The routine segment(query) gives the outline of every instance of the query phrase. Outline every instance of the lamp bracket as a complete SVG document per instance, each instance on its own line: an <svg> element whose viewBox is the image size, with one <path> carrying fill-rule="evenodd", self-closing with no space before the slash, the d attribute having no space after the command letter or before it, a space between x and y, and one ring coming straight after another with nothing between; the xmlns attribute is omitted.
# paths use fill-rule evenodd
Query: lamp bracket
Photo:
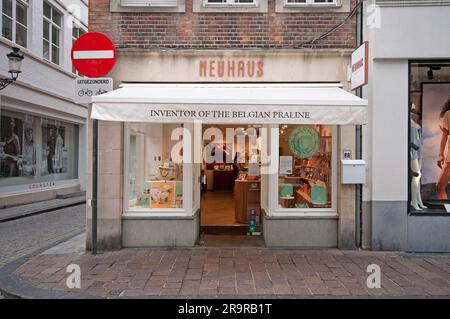
<svg viewBox="0 0 450 319"><path fill-rule="evenodd" d="M12 79L2 78L0 78L0 90L3 90L5 88L10 84L14 82Z"/></svg>

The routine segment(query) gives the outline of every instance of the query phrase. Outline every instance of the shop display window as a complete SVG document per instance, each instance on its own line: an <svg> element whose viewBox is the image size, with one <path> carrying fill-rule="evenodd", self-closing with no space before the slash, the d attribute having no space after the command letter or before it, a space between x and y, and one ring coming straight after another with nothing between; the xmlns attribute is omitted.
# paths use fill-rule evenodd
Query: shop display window
<svg viewBox="0 0 450 319"><path fill-rule="evenodd" d="M323 208L332 208L332 126L328 125L284 125L280 126L279 145L279 153L280 157L279 168L279 173L278 198L279 208L294 209Z"/></svg>
<svg viewBox="0 0 450 319"><path fill-rule="evenodd" d="M409 142L408 146L409 164L409 192L410 212L417 213L445 213L450 212L450 189L448 185L450 181L450 161L449 150L450 140L449 136L450 126L450 61L418 61L410 63L409 114Z"/></svg>
<svg viewBox="0 0 450 319"><path fill-rule="evenodd" d="M180 140L172 140L172 133L175 129L184 127L182 125L174 124L140 124L134 123L129 125L128 176L128 208L132 210L164 209L183 208L183 165L182 161L172 158L174 148Z"/></svg>
<svg viewBox="0 0 450 319"><path fill-rule="evenodd" d="M77 125L61 121L3 109L1 113L0 138L0 187L11 187L23 185L28 185L30 189L54 186L51 182L74 179L78 178L78 147L79 129Z"/></svg>

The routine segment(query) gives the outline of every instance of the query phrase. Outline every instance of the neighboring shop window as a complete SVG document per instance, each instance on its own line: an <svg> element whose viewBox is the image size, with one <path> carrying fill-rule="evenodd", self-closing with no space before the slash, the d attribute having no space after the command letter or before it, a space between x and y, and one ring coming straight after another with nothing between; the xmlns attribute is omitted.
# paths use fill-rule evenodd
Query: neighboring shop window
<svg viewBox="0 0 450 319"><path fill-rule="evenodd" d="M332 208L332 126L326 125L284 125L280 126L279 149L280 160L279 165L279 208L285 208L305 209L310 208Z"/></svg>
<svg viewBox="0 0 450 319"><path fill-rule="evenodd" d="M73 22L72 33L72 46L78 38L82 35L86 33L86 32L83 28L78 25L74 23ZM77 74L78 74L78 72L72 64L72 73Z"/></svg>
<svg viewBox="0 0 450 319"><path fill-rule="evenodd" d="M160 209L183 208L183 165L181 160L176 158L172 158L172 154L181 154L171 151L183 141L171 140L172 132L176 129L182 128L182 125L174 124L154 124L130 124L128 166L128 207L131 209Z"/></svg>
<svg viewBox="0 0 450 319"><path fill-rule="evenodd" d="M43 58L56 64L60 64L60 45L61 37L62 15L54 8L44 1L43 33Z"/></svg>
<svg viewBox="0 0 450 319"><path fill-rule="evenodd" d="M436 213L450 211L445 205L449 203L450 189L448 185L450 181L450 156L449 152L450 140L449 134L450 128L450 61L424 61L410 63L410 103L409 108L410 112L409 133L410 139L409 143L410 177L410 208L412 212Z"/></svg>
<svg viewBox="0 0 450 319"><path fill-rule="evenodd" d="M28 8L28 1L24 0L2 0L1 4L2 6L2 36L15 43L23 47L27 47L27 30L28 20L27 16Z"/></svg>
<svg viewBox="0 0 450 319"><path fill-rule="evenodd" d="M31 188L37 187L38 183L74 179L78 178L78 126L73 124L60 121L2 109L1 117L0 144L0 187L4 187L29 184ZM49 183L44 185L51 186Z"/></svg>

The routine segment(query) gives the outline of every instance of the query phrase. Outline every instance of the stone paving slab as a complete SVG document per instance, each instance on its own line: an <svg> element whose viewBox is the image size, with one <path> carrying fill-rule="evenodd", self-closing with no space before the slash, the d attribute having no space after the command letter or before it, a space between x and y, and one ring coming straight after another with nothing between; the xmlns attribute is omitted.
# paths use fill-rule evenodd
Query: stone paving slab
<svg viewBox="0 0 450 319"><path fill-rule="evenodd" d="M263 297L325 297L348 298L411 297L427 297L450 298L450 255L434 256L379 252L327 250L301 250L254 248L214 248L175 249L123 249L118 251L104 252L94 256L85 252L77 252L53 254L47 252L30 258L14 271L14 275L37 289L64 294L75 292L81 295L92 296L99 298L137 297L152 298L205 298L220 297L250 298ZM78 264L81 269L81 289L68 289L66 285L67 274L66 267L70 264ZM369 289L366 284L368 274L366 270L369 264L378 264L381 269L381 288Z"/></svg>
<svg viewBox="0 0 450 319"><path fill-rule="evenodd" d="M86 196L77 196L73 197L43 201L22 205L6 208L0 209L0 223L9 221L45 212L72 206L86 202Z"/></svg>

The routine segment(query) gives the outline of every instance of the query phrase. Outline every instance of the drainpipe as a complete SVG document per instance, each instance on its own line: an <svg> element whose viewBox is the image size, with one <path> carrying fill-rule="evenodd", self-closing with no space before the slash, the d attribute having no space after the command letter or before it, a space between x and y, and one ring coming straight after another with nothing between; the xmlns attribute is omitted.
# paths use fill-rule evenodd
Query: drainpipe
<svg viewBox="0 0 450 319"><path fill-rule="evenodd" d="M355 229L355 233L356 247L361 249L362 243L362 185L356 185L355 200L355 215L356 213L355 221L356 225ZM358 7L356 17L356 37L357 47L363 44L363 0L358 0L357 3ZM356 125L356 136L355 159L362 159L362 125ZM355 91L357 96L362 98L362 86Z"/></svg>
<svg viewBox="0 0 450 319"><path fill-rule="evenodd" d="M93 153L92 162L92 175L93 173L92 180L92 197L91 204L92 210L91 223L92 228L91 232L92 246L92 254L97 254L97 196L97 189L98 185L97 181L98 167L98 120L94 118L93 123L93 144L92 155Z"/></svg>

